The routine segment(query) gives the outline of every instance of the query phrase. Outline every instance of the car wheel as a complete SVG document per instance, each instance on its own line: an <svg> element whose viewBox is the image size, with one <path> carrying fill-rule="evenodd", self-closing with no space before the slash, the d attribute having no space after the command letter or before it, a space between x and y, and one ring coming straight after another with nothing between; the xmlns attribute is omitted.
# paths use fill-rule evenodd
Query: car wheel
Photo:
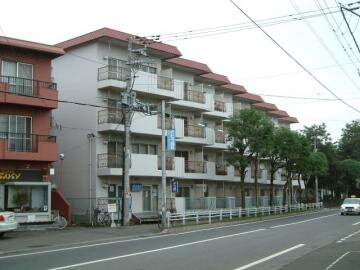
<svg viewBox="0 0 360 270"><path fill-rule="evenodd" d="M344 215L344 213L341 213L341 215Z"/></svg>
<svg viewBox="0 0 360 270"><path fill-rule="evenodd" d="M0 238L4 236L5 233L4 232L0 232Z"/></svg>

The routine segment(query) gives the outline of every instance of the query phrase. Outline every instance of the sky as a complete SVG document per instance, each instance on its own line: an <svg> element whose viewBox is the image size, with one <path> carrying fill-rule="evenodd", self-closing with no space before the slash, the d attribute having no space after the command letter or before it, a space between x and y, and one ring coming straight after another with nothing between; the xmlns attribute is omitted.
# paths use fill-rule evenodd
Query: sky
<svg viewBox="0 0 360 270"><path fill-rule="evenodd" d="M323 16L269 26L262 28L315 76L328 90L307 74L263 33L257 28L220 34L216 32L204 37L185 39L166 34L250 22L229 0L104 0L100 1L84 0L71 1L67 0L57 1L41 0L19 1L3 1L0 22L0 35L44 43L53 44L105 27L142 36L159 35L164 42L177 46L185 58L205 63L215 72L225 75L234 83L243 85L251 93L262 94L266 102L275 103L279 109L287 111L291 116L297 117L300 123L291 126L300 131L304 126L325 123L334 140L339 139L345 124L360 118L360 113L338 101L327 101L296 99L265 96L273 95L335 99L328 89L355 108L360 110L360 76L358 71L360 55L355 46L340 12L336 12L327 16L328 20ZM336 0L283 0L269 1L233 0L236 4L248 14L252 19L257 20L316 10L320 7L337 7ZM357 28L358 18L347 14L350 24L360 44L360 22ZM340 3L347 4L356 0L344 0ZM344 51L341 44L346 47L350 58ZM349 50L348 43L353 50Z"/></svg>

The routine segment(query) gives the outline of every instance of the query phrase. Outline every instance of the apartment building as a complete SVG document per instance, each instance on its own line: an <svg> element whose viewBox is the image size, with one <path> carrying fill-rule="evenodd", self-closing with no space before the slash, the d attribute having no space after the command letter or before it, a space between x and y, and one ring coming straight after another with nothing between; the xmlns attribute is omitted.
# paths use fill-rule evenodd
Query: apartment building
<svg viewBox="0 0 360 270"><path fill-rule="evenodd" d="M14 211L16 218L19 222L34 222L49 221L51 217L51 195L50 170L52 163L57 160L57 149L56 138L51 135L51 121L52 111L58 107L58 98L57 85L51 79L51 60L62 55L64 51L60 48L53 46L5 37L0 37L0 209Z"/></svg>
<svg viewBox="0 0 360 270"><path fill-rule="evenodd" d="M235 206L235 197L239 197L239 177L232 166L226 164L227 147L225 121L236 112L244 108L254 108L266 111L276 125L288 126L298 121L273 105L265 102L261 97L248 93L243 86L232 83L226 76L215 73L205 64L182 58L179 50L175 47L161 43L151 43L147 48L148 57L144 57L134 80L133 89L141 101L156 105L160 109L161 100L166 100L166 128L175 128L176 138L176 151L168 154L166 162L167 186L167 198L174 198L178 212L186 208L186 198L208 198L210 204L215 197L225 197L229 199L223 201L223 207ZM126 64L127 54L128 34L107 28L104 28L61 43L56 45L65 50L65 54L53 60L53 74L61 89L60 98L67 100L73 100L98 105L96 107L61 104L55 114L55 119L62 127L58 134L60 151L64 153L64 189L66 197L72 202L74 215L89 208L88 198L122 197L122 164L124 127L120 107L120 95L126 88L126 80L129 75L129 69ZM135 213L158 210L161 193L161 120L159 115L146 115L135 111L131 126L131 159L130 180L132 201L131 210ZM269 181L266 172L265 165L261 165L262 172L260 182L262 192L266 192ZM248 173L246 179L246 191L249 197L252 193L253 174ZM281 187L283 183L280 171L276 176L275 184ZM171 183L175 179L179 187L176 193L172 192Z"/></svg>

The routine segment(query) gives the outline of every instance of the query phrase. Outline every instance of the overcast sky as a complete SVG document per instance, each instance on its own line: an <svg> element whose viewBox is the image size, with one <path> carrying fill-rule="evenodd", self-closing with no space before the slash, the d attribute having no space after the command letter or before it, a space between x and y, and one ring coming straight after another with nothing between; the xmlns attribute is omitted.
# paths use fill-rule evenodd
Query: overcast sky
<svg viewBox="0 0 360 270"><path fill-rule="evenodd" d="M249 22L229 0L126 0L77 1L19 0L2 2L0 22L2 35L50 44L54 44L103 27L107 27L134 34L143 35L163 34ZM183 57L205 63L215 72L226 75L233 83L242 84L252 93L323 98L335 98L300 68L258 29L247 30L198 38L174 40L166 42L178 47ZM357 51L340 13L327 17L335 29L341 42L345 45L350 44L354 52L349 51L350 58L346 55L324 16L266 27L264 29L329 88L351 105L360 109L360 77L358 73L360 55ZM300 129L304 126L325 122L334 139L337 139L346 123L359 118L360 114L338 101L320 101L269 97L263 96L266 101L274 103L291 115L299 119L300 124L293 125L293 129ZM319 9L318 5L332 7L337 5L336 0L278 0L268 1L235 0L235 2L255 20L280 16ZM356 16L347 15L354 30L359 20ZM356 29L355 34L360 44L360 26ZM356 0L343 0L343 5Z"/></svg>

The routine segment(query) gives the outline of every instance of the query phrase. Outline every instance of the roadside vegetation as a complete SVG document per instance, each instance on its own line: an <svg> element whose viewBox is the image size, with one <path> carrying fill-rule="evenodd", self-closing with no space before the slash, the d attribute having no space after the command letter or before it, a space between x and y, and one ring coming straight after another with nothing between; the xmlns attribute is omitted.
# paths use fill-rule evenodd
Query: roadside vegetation
<svg viewBox="0 0 360 270"><path fill-rule="evenodd" d="M263 112L251 109L244 109L233 115L226 124L228 132L228 139L231 143L227 160L228 164L232 165L240 174L241 206L245 205L244 183L247 171L250 165L254 166L256 172L261 161L266 161L270 175L269 195L269 204L274 206L274 175L279 169L284 168L286 172L284 176L286 183L283 187L284 201L290 203L292 192L288 192L292 180L298 180L300 185L300 179L304 180L305 190L299 189L301 202L308 203L315 201L315 180L317 176L319 183L319 189L327 190L327 194L324 198L324 202L335 206L341 199L342 195L348 197L352 195L360 196L360 121L357 120L347 124L339 141L333 141L324 123L320 125L305 126L302 131L294 131L287 127L275 126L269 117ZM256 206L258 206L259 189L257 172L254 178Z"/></svg>

